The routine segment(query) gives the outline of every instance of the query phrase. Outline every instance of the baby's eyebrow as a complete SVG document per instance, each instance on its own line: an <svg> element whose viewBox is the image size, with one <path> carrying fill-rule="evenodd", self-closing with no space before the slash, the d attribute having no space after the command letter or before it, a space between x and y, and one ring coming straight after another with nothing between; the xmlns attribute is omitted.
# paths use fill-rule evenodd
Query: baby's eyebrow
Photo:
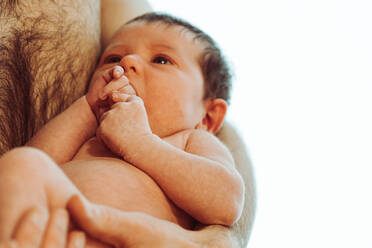
<svg viewBox="0 0 372 248"><path fill-rule="evenodd" d="M117 44L114 43L109 45L105 48L104 52L108 52L107 51L119 48L122 49L127 49L128 46L124 44L119 44L121 43Z"/></svg>
<svg viewBox="0 0 372 248"><path fill-rule="evenodd" d="M178 50L173 47L169 45L163 44L156 44L151 47L155 48L159 48L175 51L175 52Z"/></svg>

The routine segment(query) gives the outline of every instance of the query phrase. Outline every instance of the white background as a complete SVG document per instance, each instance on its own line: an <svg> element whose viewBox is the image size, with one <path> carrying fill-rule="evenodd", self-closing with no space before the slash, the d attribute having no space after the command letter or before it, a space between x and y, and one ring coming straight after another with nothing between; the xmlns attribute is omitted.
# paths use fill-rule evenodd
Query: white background
<svg viewBox="0 0 372 248"><path fill-rule="evenodd" d="M372 0L271 0L231 1L194 0L182 1L152 0L151 3L155 9L169 12L182 17L197 25L216 39L235 68L233 99L228 118L238 126L248 146L254 165L256 175L258 195L258 209L249 248L287 247L300 248L312 247L325 248L372 248L372 26Z"/></svg>

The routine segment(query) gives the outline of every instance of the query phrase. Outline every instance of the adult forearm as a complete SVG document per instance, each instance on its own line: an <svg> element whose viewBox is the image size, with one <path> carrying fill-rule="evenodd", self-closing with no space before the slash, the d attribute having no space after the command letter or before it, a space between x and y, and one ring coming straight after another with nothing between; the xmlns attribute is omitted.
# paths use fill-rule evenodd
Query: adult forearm
<svg viewBox="0 0 372 248"><path fill-rule="evenodd" d="M126 22L135 17L139 15L152 10L151 6L149 5L148 1L144 0L101 0L101 40L104 47L107 45L109 40L118 29L122 25Z"/></svg>
<svg viewBox="0 0 372 248"><path fill-rule="evenodd" d="M236 129L231 124L226 122L220 132L216 135L229 149L233 156L235 161L235 165L237 169L241 175L245 183L245 196L244 209L240 218L238 222L233 225L229 230L229 235L239 242L240 247L246 247L251 233L255 216L256 206L256 188L252 164L247 150L241 136Z"/></svg>

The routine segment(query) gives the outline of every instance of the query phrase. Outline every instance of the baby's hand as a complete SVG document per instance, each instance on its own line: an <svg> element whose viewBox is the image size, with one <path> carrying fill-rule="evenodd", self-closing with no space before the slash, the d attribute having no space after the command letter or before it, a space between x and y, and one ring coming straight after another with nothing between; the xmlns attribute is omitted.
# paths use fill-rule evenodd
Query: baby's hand
<svg viewBox="0 0 372 248"><path fill-rule="evenodd" d="M107 96L110 92L115 91L128 91L128 93L133 94L133 88L127 86L130 84L128 78L124 74L124 69L120 66L115 66L109 69L102 72L96 72L91 81L88 93L87 92L86 98L92 110L96 116L97 120L99 120L101 115L110 108L113 103ZM132 91L127 89L127 88L131 88Z"/></svg>
<svg viewBox="0 0 372 248"><path fill-rule="evenodd" d="M135 95L130 95L117 92L111 92L110 97L114 103L111 107L111 109L103 114L100 119L100 125L96 132L96 136L105 143L108 148L115 153L124 157L128 146L132 146L135 142L144 138L144 136L152 135L144 105L142 99Z"/></svg>

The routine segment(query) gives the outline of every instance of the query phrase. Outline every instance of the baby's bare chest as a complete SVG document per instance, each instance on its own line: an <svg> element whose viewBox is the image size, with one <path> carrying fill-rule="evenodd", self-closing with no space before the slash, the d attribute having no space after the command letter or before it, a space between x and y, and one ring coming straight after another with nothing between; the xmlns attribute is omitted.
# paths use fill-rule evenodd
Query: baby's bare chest
<svg viewBox="0 0 372 248"><path fill-rule="evenodd" d="M171 202L155 181L145 173L131 164L116 156L110 151L96 138L93 138L83 145L72 161L62 166L62 168L66 174L81 192L91 201L95 203L106 205L125 211L143 212L158 218L170 221L178 224L186 228L191 228L193 221L191 218ZM170 142L177 143L183 143L176 139Z"/></svg>

